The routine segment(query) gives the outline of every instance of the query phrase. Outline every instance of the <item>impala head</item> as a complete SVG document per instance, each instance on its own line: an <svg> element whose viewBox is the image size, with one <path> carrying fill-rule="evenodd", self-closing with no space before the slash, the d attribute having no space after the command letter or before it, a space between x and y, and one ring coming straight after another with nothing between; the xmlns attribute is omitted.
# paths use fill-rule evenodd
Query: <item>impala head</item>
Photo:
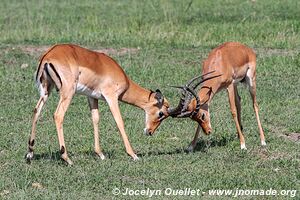
<svg viewBox="0 0 300 200"><path fill-rule="evenodd" d="M146 127L144 130L145 135L149 135L149 136L153 135L155 131L163 120L167 118L169 116L168 112L169 104L160 91L160 90L157 89L154 93L152 90L149 96L149 102L147 108L145 109L146 115L146 120L145 125L146 123Z"/></svg>
<svg viewBox="0 0 300 200"><path fill-rule="evenodd" d="M200 105L200 109L198 113L193 119L198 122L202 129L205 134L208 135L212 132L212 129L210 121L210 115L207 103Z"/></svg>
<svg viewBox="0 0 300 200"><path fill-rule="evenodd" d="M168 112L170 116L178 118L190 117L191 118L199 123L205 133L206 134L210 134L212 130L210 120L210 116L208 106L208 102L210 98L210 96L212 92L212 88L208 87L207 86L209 98L205 101L204 102L200 102L200 100L198 96L195 92L194 90L202 83L208 80L221 76L222 75L216 75L204 78L205 76L214 72L214 71L208 73L201 76L196 77L192 79L184 86L176 86L174 87L182 89L182 96L177 107L168 109ZM197 79L201 81L199 81L193 84Z"/></svg>

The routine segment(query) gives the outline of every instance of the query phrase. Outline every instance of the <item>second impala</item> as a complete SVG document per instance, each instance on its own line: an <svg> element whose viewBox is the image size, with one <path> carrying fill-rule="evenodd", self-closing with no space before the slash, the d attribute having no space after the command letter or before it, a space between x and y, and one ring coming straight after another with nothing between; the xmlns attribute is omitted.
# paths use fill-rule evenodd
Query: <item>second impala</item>
<svg viewBox="0 0 300 200"><path fill-rule="evenodd" d="M252 49L238 42L227 42L212 50L207 58L203 63L202 72L202 76L204 79L192 87L191 85L194 80L190 81L184 88L183 86L184 92L183 93L185 97L181 99L177 108L169 109L169 115L173 117L190 117L199 124L192 142L188 149L190 152L194 149L196 145L201 126L205 134L210 134L212 130L210 120L209 105L215 93L219 92L223 89L227 89L230 107L240 141L241 149L246 149L245 140L242 131L243 130L241 120L241 105L240 103L241 99L238 93L237 84L241 82L247 85L252 99L252 102L259 129L261 145L264 146L266 145L264 133L260 120L258 112L258 104L256 98L256 55ZM193 90L201 83L202 84L197 96ZM194 99L188 98L192 95L186 95L191 92L195 97ZM207 78L208 74L214 75Z"/></svg>
<svg viewBox="0 0 300 200"><path fill-rule="evenodd" d="M54 116L59 142L61 158L69 164L73 164L68 156L63 134L63 122L65 114L75 93L82 94L88 96L88 101L91 112L94 131L94 146L96 154L102 159L105 158L100 147L98 129L99 116L98 109L98 99L105 99L108 104L121 135L127 152L134 160L138 159L131 146L126 134L118 103L118 100L125 102L143 109L146 114L146 123L145 134L152 135L160 124L162 120L169 116L167 112L169 104L160 91L156 90L155 92L144 89L128 78L121 67L111 58L104 54L93 51L71 44L56 45L49 49L41 58L36 74L36 80L40 93L40 97L34 110L31 135L28 144L28 152L25 157L29 162L33 157L33 150L36 132L36 124L42 109L46 102L51 91L54 87L59 91L60 99L56 110Z"/></svg>

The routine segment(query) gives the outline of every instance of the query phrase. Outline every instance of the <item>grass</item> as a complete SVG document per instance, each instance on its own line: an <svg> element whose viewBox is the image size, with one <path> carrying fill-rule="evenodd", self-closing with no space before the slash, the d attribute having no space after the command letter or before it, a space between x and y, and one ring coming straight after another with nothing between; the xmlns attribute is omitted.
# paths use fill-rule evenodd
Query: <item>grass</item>
<svg viewBox="0 0 300 200"><path fill-rule="evenodd" d="M0 107L0 199L108 199L121 198L128 199L128 196L113 196L112 191L115 187L122 189L164 189L169 188L178 189L191 188L206 192L201 198L206 199L227 199L227 196L216 197L207 195L209 189L281 189L298 190L295 199L299 198L300 189L299 154L299 141L291 140L289 135L300 132L300 94L299 90L300 42L300 4L297 0L273 1L245 1L237 0L215 1L78 1L9 1L3 0L0 9ZM120 104L126 130L132 145L142 159L134 163L126 154L113 119L106 103L100 101L100 126L101 144L108 158L102 162L93 156L93 140L91 120L86 98L82 96L75 97L67 113L64 125L66 145L74 162L74 167L66 167L59 158L57 136L52 116L58 100L58 95L54 92L49 100L38 125L35 153L35 159L31 165L26 164L23 158L25 154L31 126L32 111L38 99L38 93L33 80L33 75L37 66L39 54L26 52L23 47L30 46L38 47L58 43L76 43L93 49L108 48L139 48L131 53L112 55L120 64L131 78L146 88L153 89L160 88L172 104L176 105L179 97L177 91L168 87L167 84L181 84L200 72L202 60L206 57L211 49L226 41L240 41L254 48L258 54L257 82L260 114L268 145L265 149L260 147L258 130L249 94L243 86L239 87L242 99L242 119L248 148L247 152L241 152L229 108L226 91L220 92L214 99L211 106L212 124L215 132L210 136L201 136L196 152L188 155L184 151L194 135L196 124L188 119L166 119L153 137L143 136L142 131L144 127L144 112L129 105ZM191 198L186 196L157 196L162 199L172 198ZM256 199L258 196L244 196L244 199ZM275 199L286 199L290 196L276 196ZM273 199L273 196L264 196L260 199ZM28 67L21 68L21 64L28 64ZM140 195L132 198L141 199Z"/></svg>

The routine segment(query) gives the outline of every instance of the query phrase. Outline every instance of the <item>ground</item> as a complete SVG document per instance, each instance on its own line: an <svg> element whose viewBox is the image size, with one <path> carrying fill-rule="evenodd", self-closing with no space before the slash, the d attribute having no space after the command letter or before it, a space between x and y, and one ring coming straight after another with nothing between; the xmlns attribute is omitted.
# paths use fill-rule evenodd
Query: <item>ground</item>
<svg viewBox="0 0 300 200"><path fill-rule="evenodd" d="M161 0L149 1L36 1L13 1L3 0L0 9L0 139L0 199L128 199L128 196L114 195L113 190L117 188L124 192L127 188L136 190L197 189L201 191L200 196L174 196L158 195L156 199L230 199L229 196L210 195L208 191L214 189L235 190L297 190L295 199L300 197L299 147L300 119L300 78L300 4L297 0L275 1L252 0L200 1L165 1ZM74 43L109 54L121 65L129 77L144 87L154 90L159 88L174 107L179 101L179 92L167 85L180 85L200 73L202 60L208 55L210 50L226 41L239 41L253 48L257 54L257 94L262 124L265 131L267 147L260 147L258 129L247 88L241 85L239 89L242 99L242 119L248 151L240 151L234 124L230 113L226 91L218 93L211 104L211 110L213 133L209 136L201 136L195 152L188 154L184 151L192 139L197 125L189 119L166 119L152 137L143 136L144 122L144 111L128 105L120 104L127 133L133 147L141 159L135 163L126 154L116 126L106 103L102 101L99 104L101 145L107 158L103 161L94 157L92 126L86 97L75 96L66 116L64 125L66 146L74 163L73 167L66 167L60 159L57 136L52 116L58 100L57 92L53 92L38 124L34 159L30 165L24 161L30 131L33 109L38 99L38 92L33 79L40 55L51 45L59 43ZM266 196L243 196L244 199L285 199L294 197L291 193L286 195ZM146 196L129 196L136 199L146 198Z"/></svg>

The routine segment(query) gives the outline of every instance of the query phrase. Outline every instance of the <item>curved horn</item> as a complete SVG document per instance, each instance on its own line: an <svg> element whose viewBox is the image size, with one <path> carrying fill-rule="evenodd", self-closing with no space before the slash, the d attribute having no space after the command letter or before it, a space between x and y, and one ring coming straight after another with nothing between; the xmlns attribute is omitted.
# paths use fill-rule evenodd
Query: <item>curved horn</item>
<svg viewBox="0 0 300 200"><path fill-rule="evenodd" d="M178 88L182 90L183 90L182 95L182 96L178 105L176 108L172 108L168 109L169 116L181 118L186 117L193 116L199 112L200 108L200 100L194 90L187 86L188 84L185 86L172 86L170 87ZM195 97L197 104L196 102L196 107L194 111L187 111L188 106L191 100L189 93L193 95ZM197 76L196 78L198 78ZM194 79L195 81L195 78ZM187 94L189 95L186 95Z"/></svg>
<svg viewBox="0 0 300 200"><path fill-rule="evenodd" d="M186 92L183 88L185 87L181 86L169 86L172 87L181 89L184 91L181 93L181 97L178 105L176 108L169 108L168 110L168 114L173 117L175 117L179 115L182 111L184 107L185 101L186 103L187 95L186 97Z"/></svg>
<svg viewBox="0 0 300 200"><path fill-rule="evenodd" d="M201 105L199 97L197 95L194 90L202 83L208 80L221 76L221 74L205 78L204 77L209 74L210 74L216 71L212 71L203 75L195 77L189 81L188 82L185 86L169 86L171 87L178 88L182 90L182 94L178 105L176 108L169 108L168 111L169 115L173 117L183 118L184 117L192 117L196 115L199 111ZM188 107L189 104L192 99L192 96L194 96L196 100L196 106L195 110L191 111L187 111ZM201 77L201 80L191 87L190 87L193 82ZM211 94L212 90L210 87L210 92Z"/></svg>
<svg viewBox="0 0 300 200"><path fill-rule="evenodd" d="M201 80L200 82L196 83L193 87L194 90L202 83L206 81L217 77L222 76L222 74L218 74L220 75L211 76ZM207 74L203 75L204 76Z"/></svg>
<svg viewBox="0 0 300 200"><path fill-rule="evenodd" d="M191 88L187 87L183 87L182 89L189 92L195 97L196 101L196 106L195 110L191 111L187 111L183 112L181 110L181 113L177 116L175 117L181 118L188 117L192 117L194 116L199 112L200 108L200 100L196 93ZM189 100L188 103L184 103L188 105L189 104L191 100ZM184 109L187 110L187 109L188 108Z"/></svg>
<svg viewBox="0 0 300 200"><path fill-rule="evenodd" d="M206 76L215 72L215 70L214 70L212 71L211 71L205 74L197 76L191 79L186 85L187 87L191 87L189 86L196 80L200 78L202 79ZM192 88L192 89L196 89L196 87L200 84L205 81L204 79L204 81L200 81L200 82L195 84Z"/></svg>

